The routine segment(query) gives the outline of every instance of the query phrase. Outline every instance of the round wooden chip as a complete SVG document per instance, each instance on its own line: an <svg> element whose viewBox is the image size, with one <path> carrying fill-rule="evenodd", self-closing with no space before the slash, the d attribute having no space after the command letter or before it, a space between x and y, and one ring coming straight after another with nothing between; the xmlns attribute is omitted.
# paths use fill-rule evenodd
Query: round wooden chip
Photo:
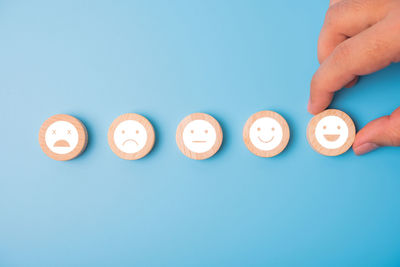
<svg viewBox="0 0 400 267"><path fill-rule="evenodd" d="M351 147L354 141L356 132L354 123L348 115L342 111L335 109L328 109L313 117L310 121L307 128L307 138L309 143L314 150L323 155L330 156L336 156L344 153Z"/></svg>
<svg viewBox="0 0 400 267"><path fill-rule="evenodd" d="M195 160L203 160L212 157L219 149L222 143L223 135L221 127L217 120L205 113L193 113L183 119L178 126L176 133L176 141L179 148L184 155Z"/></svg>
<svg viewBox="0 0 400 267"><path fill-rule="evenodd" d="M80 155L86 148L88 139L87 130L81 121L74 117L64 114L58 114L47 119L42 125L39 131L39 144L46 155L55 160L64 161L73 159Z"/></svg>
<svg viewBox="0 0 400 267"><path fill-rule="evenodd" d="M274 157L283 151L287 145L290 138L290 132L289 127L285 119L277 113L273 111L261 111L252 115L247 121L243 129L243 140L248 149L254 154L261 157Z"/></svg>
<svg viewBox="0 0 400 267"><path fill-rule="evenodd" d="M127 160L137 160L147 155L152 150L155 140L155 133L152 124L144 117L138 114L132 113L128 113L120 116L113 121L108 132L108 142L110 147L115 154L121 158Z"/></svg>

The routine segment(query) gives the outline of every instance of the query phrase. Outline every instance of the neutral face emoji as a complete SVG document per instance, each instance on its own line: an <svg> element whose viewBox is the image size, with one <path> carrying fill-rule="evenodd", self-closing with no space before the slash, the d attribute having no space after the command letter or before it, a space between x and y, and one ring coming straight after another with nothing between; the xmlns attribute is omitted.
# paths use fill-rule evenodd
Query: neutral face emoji
<svg viewBox="0 0 400 267"><path fill-rule="evenodd" d="M214 145L216 141L216 131L212 125L208 121L202 120L196 120L189 122L186 126L183 131L183 140L186 147L192 151L196 153L203 153L210 150Z"/></svg>
<svg viewBox="0 0 400 267"><path fill-rule="evenodd" d="M65 154L69 153L74 150L78 143L79 137L78 132L74 125L69 122L65 121L56 121L49 126L45 134L45 141L48 148L53 152L57 154Z"/></svg>
<svg viewBox="0 0 400 267"><path fill-rule="evenodd" d="M122 151L126 153L135 153L141 150L145 145L147 141L147 135L146 130L142 124L137 121L133 120L127 120L120 123L117 127L114 132L114 141L117 147Z"/></svg>
<svg viewBox="0 0 400 267"><path fill-rule="evenodd" d="M264 117L258 119L254 122L250 128L250 134L249 132L250 139L253 145L257 148L261 150L268 151L274 149L281 143L283 134L282 128L280 124L275 119L268 117Z"/></svg>
<svg viewBox="0 0 400 267"><path fill-rule="evenodd" d="M212 157L219 149L222 144L223 136L222 130L217 120L216 120L210 115L203 113L193 113L183 119L178 126L176 134L176 141L179 148L184 155L192 159L201 160Z"/></svg>
<svg viewBox="0 0 400 267"><path fill-rule="evenodd" d="M144 117L138 114L132 113L128 113L120 116L114 120L109 129L108 136L108 140L110 147L114 153L123 159L130 160L137 160L147 155L151 150L154 144L155 138L154 130L150 122Z"/></svg>
<svg viewBox="0 0 400 267"><path fill-rule="evenodd" d="M340 147L344 145L348 138L349 130L344 120L337 116L328 116L321 119L318 123L315 130L315 134L316 138L321 145L326 148L331 149L335 149Z"/></svg>

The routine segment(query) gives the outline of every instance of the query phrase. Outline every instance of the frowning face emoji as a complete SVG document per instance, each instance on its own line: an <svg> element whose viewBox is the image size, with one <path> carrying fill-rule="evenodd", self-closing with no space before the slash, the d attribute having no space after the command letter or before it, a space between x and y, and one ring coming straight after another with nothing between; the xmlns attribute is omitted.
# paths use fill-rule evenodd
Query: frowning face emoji
<svg viewBox="0 0 400 267"><path fill-rule="evenodd" d="M182 120L178 127L177 132L176 139L178 146L184 155L194 159L205 159L214 155L218 150L222 142L222 130L218 122L214 118L207 114L203 113L194 113Z"/></svg>
<svg viewBox="0 0 400 267"><path fill-rule="evenodd" d="M318 152L325 155L332 156L341 154L348 150L354 141L355 133L355 127L353 122L349 116L342 111L331 109L332 110L327 110L317 115L310 121L307 134L308 139L312 147Z"/></svg>
<svg viewBox="0 0 400 267"><path fill-rule="evenodd" d="M246 123L243 132L244 141L249 150L253 153L261 157L272 157L280 153L287 145L290 135L288 124L284 118L276 112L270 111L261 111L251 116Z"/></svg>
<svg viewBox="0 0 400 267"><path fill-rule="evenodd" d="M109 144L114 153L124 159L133 160L142 158L150 152L154 144L155 136L153 128L149 121L141 115L132 113L128 113L120 116L113 122L109 129L108 138Z"/></svg>
<svg viewBox="0 0 400 267"><path fill-rule="evenodd" d="M48 119L41 127L39 135L39 141L44 152L53 159L60 160L69 160L79 155L86 148L87 140L87 134L86 129L82 123L77 119L71 116L63 114L56 115Z"/></svg>

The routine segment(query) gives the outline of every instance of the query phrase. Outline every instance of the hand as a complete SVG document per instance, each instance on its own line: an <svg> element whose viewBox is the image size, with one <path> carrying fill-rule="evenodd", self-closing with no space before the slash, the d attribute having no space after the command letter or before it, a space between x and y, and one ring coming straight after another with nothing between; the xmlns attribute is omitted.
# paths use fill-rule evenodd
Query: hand
<svg viewBox="0 0 400 267"><path fill-rule="evenodd" d="M370 74L400 60L400 0L331 0L330 6L327 12L324 24L318 42L318 59L321 65L312 78L308 111L313 114L317 114L327 108L331 102L335 92L341 90L344 86L350 87L356 84L358 76ZM391 115L379 118L369 123L357 133L353 147L354 152L358 155L364 154L382 146L400 146L400 108L397 108Z"/></svg>

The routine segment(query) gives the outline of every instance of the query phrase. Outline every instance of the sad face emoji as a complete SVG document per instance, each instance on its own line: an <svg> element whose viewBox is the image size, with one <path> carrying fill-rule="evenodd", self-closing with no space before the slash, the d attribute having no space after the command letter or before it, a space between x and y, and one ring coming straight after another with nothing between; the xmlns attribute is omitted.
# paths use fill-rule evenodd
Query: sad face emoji
<svg viewBox="0 0 400 267"><path fill-rule="evenodd" d="M86 147L87 141L87 134L85 126L77 119L71 116L63 114L59 114L51 117L43 123L39 133L39 142L44 152L50 157L56 160L69 160L74 158L83 152Z"/></svg>
<svg viewBox="0 0 400 267"><path fill-rule="evenodd" d="M218 122L210 115L203 113L195 113L188 116L182 120L177 129L176 138L177 145L183 154L190 158L198 160L206 159L214 155L219 149L221 145L223 137L222 130Z"/></svg>
<svg viewBox="0 0 400 267"><path fill-rule="evenodd" d="M246 123L243 130L243 139L248 149L254 154L261 157L272 157L282 152L287 145L290 137L289 127L285 119L277 113L272 111L260 111L260 112L253 114Z"/></svg>
<svg viewBox="0 0 400 267"><path fill-rule="evenodd" d="M331 156L335 156L344 153L350 148L354 141L355 135L355 127L353 122L347 114L339 110L331 109L323 112L317 115L310 121L307 132L307 136L310 143L314 150L324 155Z"/></svg>
<svg viewBox="0 0 400 267"><path fill-rule="evenodd" d="M111 148L115 154L124 159L129 160L134 160L142 158L150 152L154 144L155 138L154 130L150 122L144 117L138 114L129 113L119 116L111 125L108 134L108 141Z"/></svg>

